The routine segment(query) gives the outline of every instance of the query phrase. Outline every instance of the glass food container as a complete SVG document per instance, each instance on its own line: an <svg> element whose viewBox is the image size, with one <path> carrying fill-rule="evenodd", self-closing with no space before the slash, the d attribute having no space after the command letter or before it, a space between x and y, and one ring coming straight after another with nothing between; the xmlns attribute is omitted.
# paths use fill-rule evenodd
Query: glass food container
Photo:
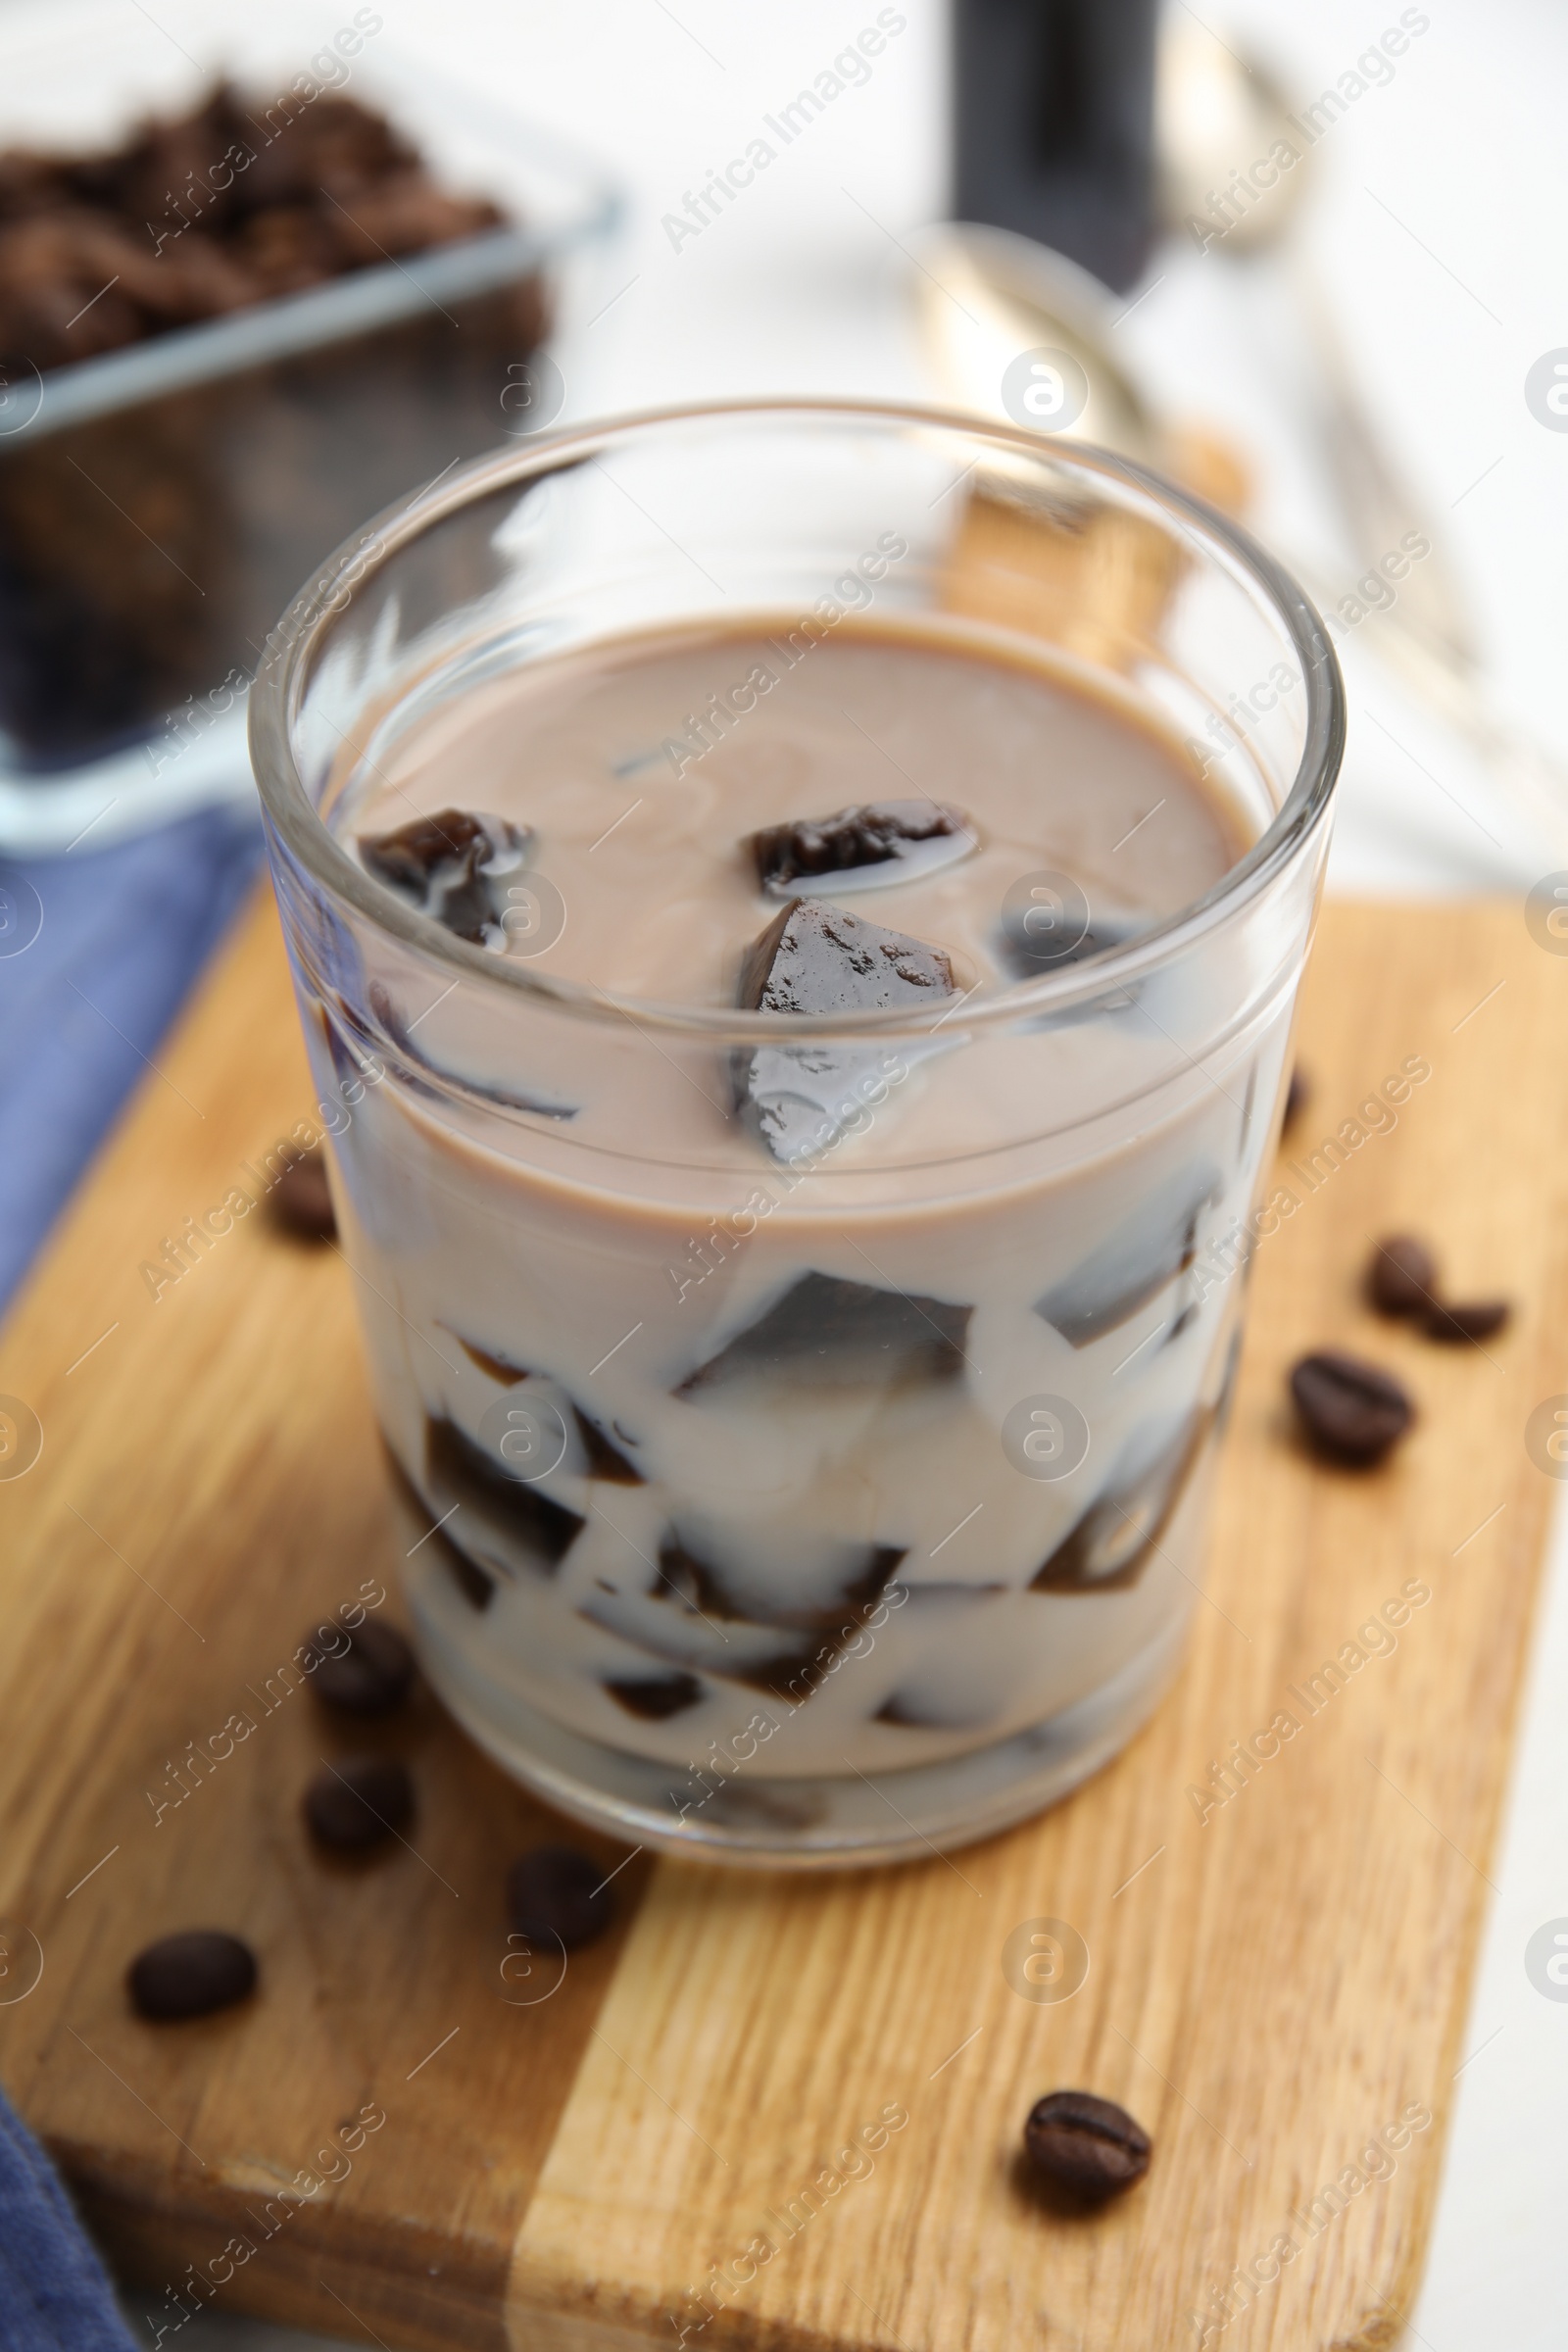
<svg viewBox="0 0 1568 2352"><path fill-rule="evenodd" d="M620 206L616 188L595 164L397 50L377 11L345 12L342 45L288 10L212 32L210 58L190 59L141 22L29 44L0 31L0 143L82 152L114 145L142 116L188 109L221 74L255 95L337 89L386 114L445 188L492 199L510 224L51 370L0 384L0 848L16 856L59 852L91 823L95 847L211 799L249 795L243 720L250 680L279 606L363 517L484 451L583 405L583 368L573 339L603 298L602 260ZM257 139L288 135L286 113L259 116Z"/></svg>

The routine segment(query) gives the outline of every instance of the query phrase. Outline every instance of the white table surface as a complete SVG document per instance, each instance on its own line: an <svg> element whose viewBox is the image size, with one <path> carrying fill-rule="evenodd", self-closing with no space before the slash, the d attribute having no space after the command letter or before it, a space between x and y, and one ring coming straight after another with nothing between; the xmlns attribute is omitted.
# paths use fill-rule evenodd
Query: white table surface
<svg viewBox="0 0 1568 2352"><path fill-rule="evenodd" d="M626 289L590 334L566 414L771 390L929 398L909 319L901 239L945 209L944 12L935 0L899 0L908 21L862 87L849 91L717 221L674 251L660 221L877 15L873 0L808 0L790 10L738 0L379 0L389 36L602 153L629 185L635 210L606 290ZM1568 635L1568 560L1561 534L1568 436L1544 430L1525 408L1523 380L1532 361L1568 340L1560 231L1568 186L1561 108L1568 85L1568 15L1545 0L1434 0L1392 83L1360 97L1313 151L1316 189L1304 236L1327 282L1360 386L1466 584L1498 706L1568 759L1560 651ZM1438 2352L1561 2352L1568 2330L1561 2229L1568 2147L1568 2008L1536 1992L1522 1965L1529 1934L1568 1905L1568 1550L1558 1526L1474 2002L1427 2279L1407 2339ZM1353 717L1330 884L1345 893L1518 891L1558 863L1489 808L1485 778L1393 686L1370 649L1372 621L1347 657ZM1218 248L1171 245L1151 266L1153 288L1123 328L1138 362L1173 406L1230 429L1259 469L1264 532L1320 537L1321 477L1252 280ZM1310 101L1401 16L1396 0L1203 0L1203 21L1269 57L1296 105ZM159 44L249 12L172 0L94 0L85 11ZM180 2331L187 2352L301 2352L305 2337L213 2313ZM59 27L70 0L0 0L0 49L40 22ZM319 0L318 40L353 12Z"/></svg>

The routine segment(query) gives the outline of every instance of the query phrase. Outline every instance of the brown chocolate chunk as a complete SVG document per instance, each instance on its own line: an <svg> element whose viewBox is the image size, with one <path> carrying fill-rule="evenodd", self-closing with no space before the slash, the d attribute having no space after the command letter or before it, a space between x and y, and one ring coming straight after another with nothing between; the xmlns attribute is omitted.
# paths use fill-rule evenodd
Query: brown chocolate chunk
<svg viewBox="0 0 1568 2352"><path fill-rule="evenodd" d="M867 878L867 869L896 863L906 874L923 873L965 855L975 845L975 832L962 811L925 798L851 807L824 817L796 819L761 829L744 840L762 887L778 893L803 877L831 876L840 888Z"/></svg>
<svg viewBox="0 0 1568 2352"><path fill-rule="evenodd" d="M439 1515L432 1512L383 1437L384 1455L392 1482L422 1530L416 1549L427 1549L444 1568L468 1604L480 1612L489 1606L495 1588L492 1578L451 1537L449 1525L439 1524Z"/></svg>
<svg viewBox="0 0 1568 2352"><path fill-rule="evenodd" d="M343 1757L322 1765L307 1787L302 1808L311 1834L322 1844L341 1851L364 1851L403 1832L412 1820L415 1807L414 1786L406 1766L395 1757L368 1755Z"/></svg>
<svg viewBox="0 0 1568 2352"><path fill-rule="evenodd" d="M334 1710L364 1717L381 1716L403 1705L412 1688L416 1669L413 1649L396 1627L368 1620L353 1630L346 1629L348 1647L326 1655L316 1642L319 1661L314 1669L313 1686L318 1700Z"/></svg>
<svg viewBox="0 0 1568 2352"><path fill-rule="evenodd" d="M612 1925L615 1905L607 1887L612 1869L582 1850L561 1845L540 1845L514 1862L507 1880L507 1904L513 1930L548 1949L557 1939L568 1951L595 1940Z"/></svg>
<svg viewBox="0 0 1568 2352"><path fill-rule="evenodd" d="M270 1189L270 1200L274 1218L290 1233L308 1240L329 1240L335 1236L337 1228L323 1152L319 1146L292 1157Z"/></svg>
<svg viewBox="0 0 1568 2352"><path fill-rule="evenodd" d="M1412 1401L1399 1382L1383 1369L1339 1350L1321 1350L1300 1359L1290 1374L1290 1390L1304 1430L1317 1450L1336 1461L1354 1466L1368 1466L1382 1459L1409 1427L1415 1415Z"/></svg>
<svg viewBox="0 0 1568 2352"><path fill-rule="evenodd" d="M1152 2153L1151 2137L1124 2109L1112 2102L1084 2091L1064 2090L1043 2096L1031 2111L1023 2130L1026 2160L1038 2178L1087 2203L1099 2203L1130 2186L1147 2173Z"/></svg>
<svg viewBox="0 0 1568 2352"><path fill-rule="evenodd" d="M141 2017L158 2022L173 2022L203 2016L247 1998L259 1981L256 1959L246 1942L226 1932L209 1929L177 1932L146 1947L129 1966L126 1979L131 2001Z"/></svg>
<svg viewBox="0 0 1568 2352"><path fill-rule="evenodd" d="M1512 1307L1506 1299L1494 1299L1464 1302L1430 1301L1421 1320L1421 1328L1429 1338L1452 1344L1483 1341L1502 1329L1509 1319Z"/></svg>
<svg viewBox="0 0 1568 2352"><path fill-rule="evenodd" d="M1366 1288L1369 1301L1378 1312L1391 1317L1421 1316L1434 1302L1438 1281L1437 1261L1429 1248L1415 1236L1395 1234L1377 1243L1367 1271Z"/></svg>

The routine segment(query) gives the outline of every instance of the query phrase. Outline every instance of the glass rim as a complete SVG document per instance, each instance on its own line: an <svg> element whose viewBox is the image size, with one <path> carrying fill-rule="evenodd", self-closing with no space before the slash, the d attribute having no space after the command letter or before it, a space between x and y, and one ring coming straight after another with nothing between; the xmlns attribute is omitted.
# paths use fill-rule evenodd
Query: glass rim
<svg viewBox="0 0 1568 2352"><path fill-rule="evenodd" d="M550 1011L735 1044L821 1036L920 1036L932 1023L901 1009L787 1015L632 998L542 972L464 940L373 881L318 814L294 757L291 728L334 622L357 590L426 530L501 489L566 471L631 438L663 427L764 419L903 425L936 429L1005 453L1132 486L1264 595L1298 658L1307 698L1301 753L1289 790L1257 841L1203 894L1131 941L1004 989L962 1010L965 1033L1066 1009L1138 981L1180 956L1256 899L1306 848L1329 809L1347 737L1346 698L1338 661L1316 609L1290 573L1244 528L1148 467L1090 443L1037 433L933 406L855 400L769 397L672 405L559 428L517 447L480 457L386 509L340 545L288 606L268 640L250 696L248 742L265 815L290 854L324 892L403 946L455 975Z"/></svg>

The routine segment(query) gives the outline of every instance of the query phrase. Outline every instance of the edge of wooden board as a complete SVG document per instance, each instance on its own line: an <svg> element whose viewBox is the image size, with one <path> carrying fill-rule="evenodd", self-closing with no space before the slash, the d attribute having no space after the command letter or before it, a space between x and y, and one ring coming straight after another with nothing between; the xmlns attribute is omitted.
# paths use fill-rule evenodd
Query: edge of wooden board
<svg viewBox="0 0 1568 2352"><path fill-rule="evenodd" d="M721 2306L692 2344L814 2348L990 2345L1024 2328L1054 2351L1073 2344L1068 2289L1101 2331L1115 2273L1172 2291L1171 2245L1203 2248L1202 2281L1221 2280L1253 2225L1246 2178L1216 2216L1198 2197L1176 2231L1163 2179L1215 2143L1183 2112L1179 2053L1195 2022L1172 1992L1106 1950L1099 1983L1118 2009L1028 2010L1002 1987L990 1932L942 1957L924 2002L901 2008L898 1983L840 2017L840 1985L879 1986L868 1922L895 1953L950 1936L947 1866L939 1861L834 1883L723 1879L662 1864L571 2039L579 2046L525 2195L492 2204L470 2238L428 2243L417 2222L322 2206L225 2298L328 2331L349 2325L326 2297L412 2346L513 2341L538 2352L615 2352L668 2338L686 2287L733 2250L728 2218L773 2206L859 2099L976 2014L993 2030L982 2061L955 2064L931 2098L918 2180L888 2162L835 2211L830 2258L812 2240ZM1399 2166L1398 2230L1379 2234L1375 2189L1325 2244L1303 2314L1294 2270L1210 2339L1221 2346L1375 2352L1413 2298L1438 2185L1441 2149L1500 1807L1551 1489L1524 1460L1518 1407L1568 1382L1561 1341L1568 1281L1568 1076L1558 1082L1562 968L1530 946L1515 908L1348 907L1326 907L1303 1014L1308 1054L1333 1075L1302 1122L1306 1138L1336 1132L1401 1053L1432 1060L1397 1148L1369 1131L1288 1240L1260 1252L1240 1403L1215 1511L1216 1604L1244 1614L1248 1548L1266 1515L1334 1563L1374 1545L1378 1592L1437 1558L1433 1495L1475 1504L1476 1538L1425 1626L1463 1627L1474 1656L1439 1658L1412 1637L1366 1669L1381 1679L1364 1821L1419 1776L1441 1827L1410 1879L1450 1958L1440 1979L1331 1853L1324 1882L1386 1938L1389 2012L1418 2023L1435 2122ZM54 1452L108 1431L117 1379L107 1344L91 1389L65 1367L122 1307L141 1315L134 1262L176 1208L220 1195L235 1155L264 1148L288 1102L309 1100L270 903L250 916L131 1107L0 1334L0 1384L35 1402ZM1211 1631L1149 1730L1078 1797L1037 1823L954 1857L1009 1922L1072 1899L1101 1950L1111 1886L1159 1843L1167 1799L1215 1733L1244 1737L1329 1640L1312 1580L1298 1581L1263 1657ZM1158 2126L1152 2181L1089 2232L1007 2207L1006 2155L1026 2095L1054 2064L1078 2065ZM232 2209L121 2140L107 2153L65 2116L62 2035L36 2047L24 2008L0 2022L0 2055L113 2245L158 2285ZM1407 1372L1425 1402L1422 1429L1384 1480L1360 1485L1310 1467L1291 1447L1277 1402L1284 1356L1317 1329ZM1361 1200L1383 1222L1440 1226L1456 1293L1512 1290L1523 1311L1496 1357L1509 1397L1476 1385L1483 1366L1368 1321L1352 1292ZM145 1692L165 1656L160 1602L74 1569L71 1590L44 1577L0 1601L32 1720L69 1746L72 1693L35 1661L92 1642L106 1671ZM211 1280L232 1316L194 1351L215 1396L242 1410L235 1354L275 1379L276 1319L307 1307L342 1362L347 1290L331 1263L271 1251L253 1234ZM31 1905L88 1984L94 1957L65 1903L78 1841L114 1813L115 1790L34 1786L17 1747L0 1781L17 1832L0 1863L0 1899ZM57 1510L31 1481L0 1487L0 1533L46 1517L50 1543L80 1562L65 1511L82 1512L145 1568L134 1497L90 1460ZM1160 1870L1138 1882L1158 1925L1132 1936L1223 1986L1229 1966L1204 1844L1188 1915L1161 1913ZM1213 2085L1189 2081L1222 2136L1242 2129L1258 2003L1288 2040L1292 2006L1251 1984L1237 2004L1234 2066L1208 2050ZM537 1810L438 1726L428 1748L456 1818L503 1813L520 1837ZM1288 1769L1274 1761L1195 1834L1233 1840L1265 1873ZM721 2180L661 2102L668 2094L704 2133L744 2086L761 2138ZM753 1957L762 2022L801 2040L783 2055L751 2046L745 2003L704 1969L727 1936ZM1463 1703L1474 1746L1455 1767L1422 1752L1420 1688L1441 1665L1446 1704ZM369 1444L363 1398L315 1411L306 1388L279 1424L277 1445L309 1460L320 1418ZM1288 1767L1343 1806L1343 1706ZM346 1496L328 1533L337 1546L387 1543L378 1500ZM287 1523L288 1570L301 1595L337 1590L304 1528ZM222 1525L223 1478L196 1459L183 1508L187 1528ZM1482 1533L1489 1447L1512 1435L1501 1532ZM951 2278L940 2313L910 2290L933 2260ZM1381 2053L1355 2046L1335 2061L1370 2082ZM431 2160L449 2163L465 2141L443 2121ZM171 1104L169 1084L201 1102L200 1127ZM1154 2072L1115 2050L1122 2027ZM1344 2269L1365 2237L1364 2284ZM1506 1020L1487 1017L1497 975ZM1475 1102L1501 1105L1475 1134Z"/></svg>

